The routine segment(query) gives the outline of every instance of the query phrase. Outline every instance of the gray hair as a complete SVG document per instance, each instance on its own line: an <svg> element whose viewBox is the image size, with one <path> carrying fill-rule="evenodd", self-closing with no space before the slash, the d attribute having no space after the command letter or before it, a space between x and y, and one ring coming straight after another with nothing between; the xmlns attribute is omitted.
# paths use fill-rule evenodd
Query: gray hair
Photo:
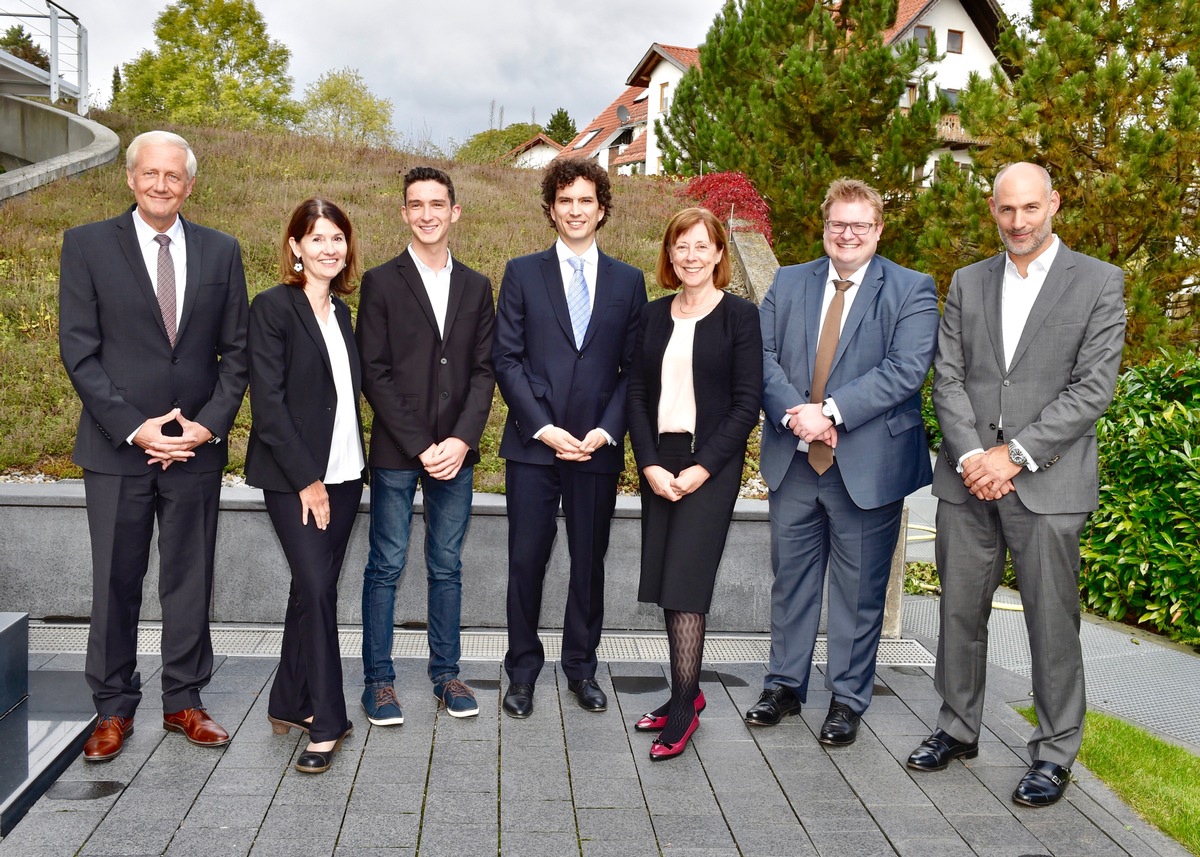
<svg viewBox="0 0 1200 857"><path fill-rule="evenodd" d="M136 166L141 148L146 145L171 145L182 149L186 154L186 168L188 180L194 179L197 172L197 160L193 151L188 142L181 136L171 132L159 130L152 130L138 135L131 142L127 148L126 155L126 170L132 173Z"/></svg>
<svg viewBox="0 0 1200 857"><path fill-rule="evenodd" d="M997 174L992 183L992 190L994 195L996 189L999 185L1001 180L1008 171L1016 167L1023 166L1027 166L1032 167L1039 172L1043 180L1044 184L1045 193L1048 198L1053 191L1053 186L1052 179L1049 172L1041 165L1030 162L1016 162L1004 166Z"/></svg>

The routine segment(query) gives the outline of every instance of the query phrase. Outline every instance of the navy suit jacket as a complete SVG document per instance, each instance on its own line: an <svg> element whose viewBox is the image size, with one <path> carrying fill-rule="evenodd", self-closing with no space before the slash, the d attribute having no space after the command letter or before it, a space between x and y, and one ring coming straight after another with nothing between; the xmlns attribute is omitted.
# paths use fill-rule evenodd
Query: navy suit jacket
<svg viewBox="0 0 1200 857"><path fill-rule="evenodd" d="M83 404L72 461L87 470L114 475L139 475L147 472L147 456L142 449L125 441L146 419L160 416L179 406L184 417L201 424L219 438L226 438L240 407L248 379L246 346L247 294L240 248L234 237L183 220L187 259L186 285L175 346L168 339L156 295L135 233L133 207L118 217L70 229L64 235L61 255L59 340L61 360ZM175 462L172 467L203 473L225 467L228 443L201 444L190 459Z"/></svg>
<svg viewBox="0 0 1200 857"><path fill-rule="evenodd" d="M935 354L939 317L936 291L932 278L900 266L876 254L871 261L844 322L826 388L826 397L833 399L845 423L837 427L836 461L849 495L858 507L869 510L894 502L932 481L932 469L921 413L920 390ZM819 333L821 306L830 263L826 256L813 262L781 268L760 307L764 352L764 425L760 469L771 491L782 483L797 449L797 438L780 424L787 408L810 401L810 390Z"/></svg>
<svg viewBox="0 0 1200 857"><path fill-rule="evenodd" d="M614 473L624 470L624 449L626 392L641 310L647 301L643 272L599 252L593 310L582 348L576 348L558 257L554 248L508 261L499 293L494 349L496 380L509 410L499 452L503 458L533 464L556 464L554 451L532 435L547 424L563 428L580 440L592 429L603 428L617 443L599 448L588 461L571 464L587 471Z"/></svg>
<svg viewBox="0 0 1200 857"><path fill-rule="evenodd" d="M325 477L332 441L337 398L330 355L314 313L302 287L277 285L257 295L251 307L249 332L252 425L245 465L247 483L266 490L294 493ZM360 405L361 375L349 307L334 294L334 314L346 345L350 368L360 447L362 440Z"/></svg>
<svg viewBox="0 0 1200 857"><path fill-rule="evenodd" d="M489 416L495 384L492 355L495 314L491 283L486 277L454 259L443 335L439 333L434 311L415 262L407 250L390 261L366 272L361 283L357 331L363 374L363 390L374 411L370 457L370 466L392 469L423 469L418 456L431 445L455 436L470 447L463 466L471 466L479 461L478 446Z"/></svg>

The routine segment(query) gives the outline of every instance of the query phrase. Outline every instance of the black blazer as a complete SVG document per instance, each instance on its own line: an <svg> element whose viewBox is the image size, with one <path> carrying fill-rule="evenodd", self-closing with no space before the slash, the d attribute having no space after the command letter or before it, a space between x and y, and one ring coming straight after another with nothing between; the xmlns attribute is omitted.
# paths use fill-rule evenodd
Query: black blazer
<svg viewBox="0 0 1200 857"><path fill-rule="evenodd" d="M727 292L712 312L696 324L692 366L697 415L694 460L714 475L734 457L744 457L747 437L759 419L763 371L761 333L756 305ZM643 312L628 391L628 417L630 437L639 471L647 466L660 464L657 448L662 359L675 324L671 316L672 294L649 303Z"/></svg>
<svg viewBox="0 0 1200 857"><path fill-rule="evenodd" d="M116 475L141 475L148 469L145 451L124 441L148 418L160 416L179 406L185 418L198 422L219 438L226 438L240 407L248 376L246 347L247 295L239 243L231 236L181 220L186 241L187 269L182 312L174 348L168 339L156 295L135 233L133 207L119 217L70 229L64 235L61 255L59 337L61 360L83 404L72 461L87 470ZM228 443L200 444L192 458L171 465L187 471L210 472L226 466Z"/></svg>
<svg viewBox="0 0 1200 857"><path fill-rule="evenodd" d="M245 465L246 480L250 485L271 491L298 492L316 481L323 480L328 464L337 400L329 354L315 316L302 287L278 285L257 295L250 307L249 340L252 425ZM362 435L359 395L361 387L359 362L348 306L335 295L332 299L349 358L360 447Z"/></svg>
<svg viewBox="0 0 1200 857"><path fill-rule="evenodd" d="M495 314L491 283L486 277L454 259L451 275L444 336L440 335L433 309L415 262L407 250L391 260L366 272L361 285L356 337L361 358L363 391L374 412L369 465L393 469L422 469L419 453L449 437L457 437L471 447L463 464L469 467L479 461L478 446L490 412L495 383L492 356Z"/></svg>
<svg viewBox="0 0 1200 857"><path fill-rule="evenodd" d="M599 252L593 311L582 348L576 348L560 266L554 245L547 250L508 261L499 294L494 354L497 383L509 410L500 448L502 458L533 464L559 464L552 449L532 436L543 426L555 424L581 439L592 429L603 428L617 443L597 449L588 461L569 464L584 471L617 473L624 469L625 397L639 317L647 299L642 271Z"/></svg>

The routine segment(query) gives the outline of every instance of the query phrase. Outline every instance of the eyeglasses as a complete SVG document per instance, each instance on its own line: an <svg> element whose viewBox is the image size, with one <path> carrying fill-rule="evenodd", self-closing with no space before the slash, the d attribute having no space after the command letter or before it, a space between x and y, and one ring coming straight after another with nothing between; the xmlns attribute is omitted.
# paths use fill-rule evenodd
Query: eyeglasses
<svg viewBox="0 0 1200 857"><path fill-rule="evenodd" d="M876 223L862 222L825 221L825 226L828 232L834 235L842 234L848 227L854 235L859 236L865 235L877 225Z"/></svg>

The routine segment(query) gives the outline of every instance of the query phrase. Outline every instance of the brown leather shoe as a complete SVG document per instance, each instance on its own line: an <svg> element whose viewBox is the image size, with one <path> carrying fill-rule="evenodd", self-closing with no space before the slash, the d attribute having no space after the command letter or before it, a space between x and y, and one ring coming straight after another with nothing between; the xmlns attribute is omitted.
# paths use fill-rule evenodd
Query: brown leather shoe
<svg viewBox="0 0 1200 857"><path fill-rule="evenodd" d="M169 714L164 714L163 723L164 729L183 733L190 743L200 746L213 747L227 745L230 740L229 734L209 716L204 708L196 707Z"/></svg>
<svg viewBox="0 0 1200 857"><path fill-rule="evenodd" d="M124 718L113 715L100 717L93 733L84 746L84 759L90 762L101 762L111 760L121 753L125 739L133 733L133 718Z"/></svg>

